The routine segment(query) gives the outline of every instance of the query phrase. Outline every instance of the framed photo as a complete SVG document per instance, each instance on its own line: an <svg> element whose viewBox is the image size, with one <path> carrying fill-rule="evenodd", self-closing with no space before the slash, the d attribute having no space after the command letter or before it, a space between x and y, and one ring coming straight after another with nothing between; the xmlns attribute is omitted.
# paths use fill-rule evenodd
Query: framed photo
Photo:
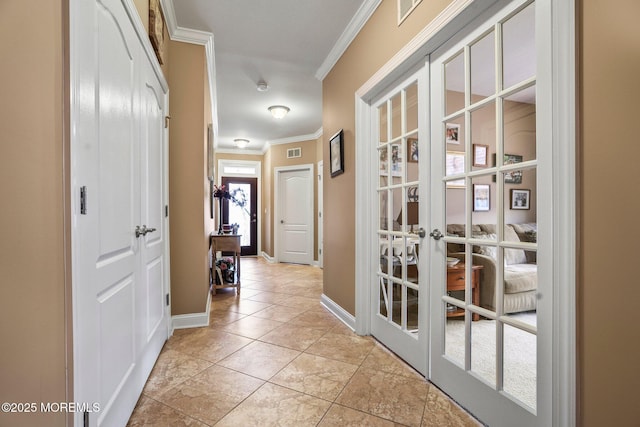
<svg viewBox="0 0 640 427"><path fill-rule="evenodd" d="M407 161L410 162L417 163L419 159L418 143L418 139L416 138L407 138L407 150L408 156Z"/></svg>
<svg viewBox="0 0 640 427"><path fill-rule="evenodd" d="M403 162L401 144L391 144L391 176L402 176L402 168Z"/></svg>
<svg viewBox="0 0 640 427"><path fill-rule="evenodd" d="M490 184L473 184L473 211L480 212L485 212L490 210Z"/></svg>
<svg viewBox="0 0 640 427"><path fill-rule="evenodd" d="M379 167L380 175L388 175L388 150L387 146L382 147L384 148L379 149Z"/></svg>
<svg viewBox="0 0 640 427"><path fill-rule="evenodd" d="M530 189L511 189L511 210L530 210Z"/></svg>
<svg viewBox="0 0 640 427"><path fill-rule="evenodd" d="M473 167L488 167L488 158L489 146L482 144L472 144L473 152Z"/></svg>
<svg viewBox="0 0 640 427"><path fill-rule="evenodd" d="M329 139L330 171L332 178L344 172L344 153L343 130L341 129Z"/></svg>
<svg viewBox="0 0 640 427"><path fill-rule="evenodd" d="M523 172L520 170L514 170L504 174L504 180L505 184L522 184ZM520 163L524 160L522 155L505 154L504 155L503 165L506 165ZM496 166L496 155L494 152L493 157L493 165ZM494 183L495 181L495 175L494 177Z"/></svg>
<svg viewBox="0 0 640 427"><path fill-rule="evenodd" d="M460 144L459 135L460 129L460 125L458 124L450 123L446 123L446 143L449 144Z"/></svg>
<svg viewBox="0 0 640 427"><path fill-rule="evenodd" d="M446 176L461 174L465 172L465 153L463 152L447 151L446 156L446 164L445 166ZM458 179L460 180L447 181L447 188L465 188L465 183L464 179Z"/></svg>

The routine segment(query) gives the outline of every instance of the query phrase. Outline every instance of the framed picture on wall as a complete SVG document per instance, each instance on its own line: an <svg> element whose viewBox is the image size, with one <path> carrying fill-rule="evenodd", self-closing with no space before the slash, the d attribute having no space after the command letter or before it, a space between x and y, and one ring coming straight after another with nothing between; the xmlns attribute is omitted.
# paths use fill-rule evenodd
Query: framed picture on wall
<svg viewBox="0 0 640 427"><path fill-rule="evenodd" d="M511 189L511 210L530 210L530 189Z"/></svg>
<svg viewBox="0 0 640 427"><path fill-rule="evenodd" d="M488 156L489 146L482 144L473 144L473 167L488 167Z"/></svg>
<svg viewBox="0 0 640 427"><path fill-rule="evenodd" d="M419 159L418 143L418 139L416 138L407 138L407 150L408 156L407 161L410 162L417 163Z"/></svg>
<svg viewBox="0 0 640 427"><path fill-rule="evenodd" d="M161 65L164 64L164 59L163 55L164 47L164 22L161 9L160 0L149 0L149 35L152 46L156 54L157 59Z"/></svg>
<svg viewBox="0 0 640 427"><path fill-rule="evenodd" d="M513 170L504 173L504 184L521 184L523 177L523 170ZM504 155L503 165L507 165L519 163L523 161L523 155L505 154ZM493 162L493 166L496 166L496 156L495 152L492 156ZM496 182L496 179L494 175L493 181Z"/></svg>
<svg viewBox="0 0 640 427"><path fill-rule="evenodd" d="M344 153L343 130L341 129L329 139L330 172L332 178L344 172Z"/></svg>
<svg viewBox="0 0 640 427"><path fill-rule="evenodd" d="M391 176L402 176L403 159L402 156L402 148L400 144L391 144Z"/></svg>
<svg viewBox="0 0 640 427"><path fill-rule="evenodd" d="M473 211L480 212L486 212L490 210L490 184L473 184Z"/></svg>
<svg viewBox="0 0 640 427"><path fill-rule="evenodd" d="M446 126L446 136L445 134L447 144L460 144L459 135L460 129L460 125L458 124L450 123L446 123L445 128Z"/></svg>
<svg viewBox="0 0 640 427"><path fill-rule="evenodd" d="M463 152L447 151L446 156L446 163L445 168L446 176L455 175L461 174L465 172L465 153ZM463 178L458 180L447 181L447 188L465 188L465 182Z"/></svg>

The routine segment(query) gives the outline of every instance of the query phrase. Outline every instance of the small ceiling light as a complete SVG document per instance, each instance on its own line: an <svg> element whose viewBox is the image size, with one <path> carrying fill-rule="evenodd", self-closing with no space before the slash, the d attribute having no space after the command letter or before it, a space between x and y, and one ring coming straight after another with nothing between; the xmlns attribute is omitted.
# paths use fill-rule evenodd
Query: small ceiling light
<svg viewBox="0 0 640 427"><path fill-rule="evenodd" d="M275 105L268 108L274 118L279 119L281 119L287 115L287 114L290 110L288 107L280 105Z"/></svg>
<svg viewBox="0 0 640 427"><path fill-rule="evenodd" d="M249 140L245 139L234 139L234 142L237 147L241 149L243 149L249 144Z"/></svg>
<svg viewBox="0 0 640 427"><path fill-rule="evenodd" d="M266 92L269 88L268 84L264 81L262 80L257 83L257 90L260 92Z"/></svg>

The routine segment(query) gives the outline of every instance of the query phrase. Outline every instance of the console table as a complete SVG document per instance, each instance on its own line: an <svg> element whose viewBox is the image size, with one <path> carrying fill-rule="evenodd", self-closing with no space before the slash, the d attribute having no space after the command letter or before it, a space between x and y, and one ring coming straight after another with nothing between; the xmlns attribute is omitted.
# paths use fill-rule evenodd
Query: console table
<svg viewBox="0 0 640 427"><path fill-rule="evenodd" d="M466 272L465 268L465 264L461 262L452 267L447 267L447 291L465 291L465 276ZM478 307L480 303L480 270L484 267L480 265L472 265L471 277L472 297L472 303ZM447 312L447 317L453 317L464 316L465 310L455 307L455 309ZM479 320L480 316L474 313L472 316L473 321Z"/></svg>
<svg viewBox="0 0 640 427"><path fill-rule="evenodd" d="M210 234L210 245L212 253L212 265L211 269L212 287L212 293L216 295L216 289L229 288L235 288L238 296L240 292L241 282L241 267L240 263L241 245L241 235L237 235L225 234L221 235L217 234ZM235 268L235 281L232 283L225 283L223 279L220 284L216 284L215 279L217 252L227 252L233 252L233 260Z"/></svg>

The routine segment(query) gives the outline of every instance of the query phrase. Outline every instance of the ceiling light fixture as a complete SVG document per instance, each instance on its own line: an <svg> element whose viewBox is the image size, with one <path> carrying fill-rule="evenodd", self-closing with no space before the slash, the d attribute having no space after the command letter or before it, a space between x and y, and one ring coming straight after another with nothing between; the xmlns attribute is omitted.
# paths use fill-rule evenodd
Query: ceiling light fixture
<svg viewBox="0 0 640 427"><path fill-rule="evenodd" d="M257 83L257 90L260 92L266 92L269 88L268 84L264 81L262 80Z"/></svg>
<svg viewBox="0 0 640 427"><path fill-rule="evenodd" d="M268 109L271 113L273 117L277 119L281 119L287 115L287 113L291 110L287 107L282 105L273 105L275 106L270 106Z"/></svg>
<svg viewBox="0 0 640 427"><path fill-rule="evenodd" d="M243 149L248 145L250 141L247 139L234 139L234 142L237 147L241 149Z"/></svg>

